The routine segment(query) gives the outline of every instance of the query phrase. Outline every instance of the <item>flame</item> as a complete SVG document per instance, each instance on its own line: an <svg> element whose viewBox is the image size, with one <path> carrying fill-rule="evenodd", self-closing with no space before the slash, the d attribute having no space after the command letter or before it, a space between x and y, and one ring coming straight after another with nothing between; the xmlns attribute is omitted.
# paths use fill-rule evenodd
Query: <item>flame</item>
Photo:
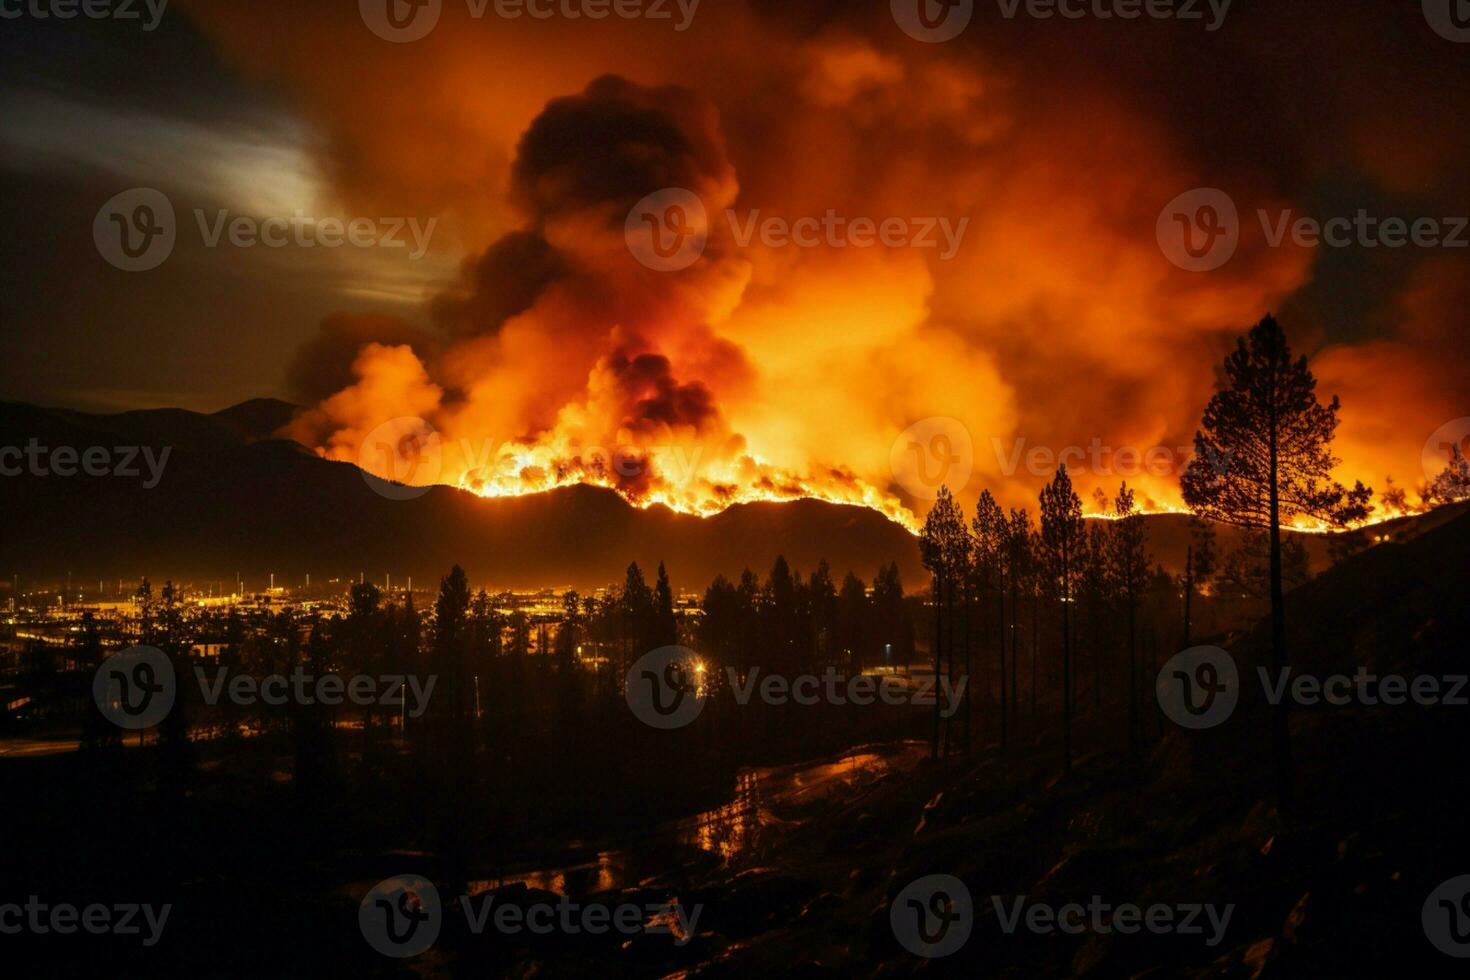
<svg viewBox="0 0 1470 980"><path fill-rule="evenodd" d="M591 461L581 455L561 455L548 445L511 445L503 448L492 466L467 468L456 480L447 481L458 488L488 498L515 497L581 484L613 489L632 505L645 509L660 505L678 513L702 517L714 516L732 505L810 499L838 505L868 507L916 534L922 522L897 497L846 473L844 480L825 484L787 472L752 454L703 466L697 480L679 481L659 477L656 485L640 493L629 488L615 468L624 464L615 456L593 455ZM628 451L620 457L638 467L651 466L647 458Z"/></svg>

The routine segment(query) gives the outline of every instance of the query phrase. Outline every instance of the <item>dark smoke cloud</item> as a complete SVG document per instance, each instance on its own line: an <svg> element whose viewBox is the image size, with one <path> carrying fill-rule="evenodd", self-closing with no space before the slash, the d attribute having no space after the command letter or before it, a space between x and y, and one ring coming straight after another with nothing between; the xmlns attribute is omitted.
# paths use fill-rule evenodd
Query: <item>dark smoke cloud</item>
<svg viewBox="0 0 1470 980"><path fill-rule="evenodd" d="M461 290L444 292L433 301L433 317L452 339L476 336L498 330L507 318L528 310L545 288L560 277L564 270L560 255L535 231L514 231L494 243L478 260L468 260Z"/></svg>
<svg viewBox="0 0 1470 980"><path fill-rule="evenodd" d="M594 79L580 95L551 100L519 142L512 170L510 200L536 225L587 210L605 211L618 230L629 207L646 194L667 187L682 187L699 193L734 181L734 175L718 127L718 115L708 100L680 87L646 88L614 75Z"/></svg>

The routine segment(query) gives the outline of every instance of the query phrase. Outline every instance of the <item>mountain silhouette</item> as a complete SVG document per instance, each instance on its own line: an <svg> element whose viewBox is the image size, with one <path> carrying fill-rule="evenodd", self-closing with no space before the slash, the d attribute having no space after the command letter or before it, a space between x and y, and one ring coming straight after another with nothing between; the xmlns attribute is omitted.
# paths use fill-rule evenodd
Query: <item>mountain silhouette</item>
<svg viewBox="0 0 1470 980"><path fill-rule="evenodd" d="M149 446L156 457L171 447L158 486L145 488L148 471L142 459L133 460L140 476L19 476L0 479L0 554L5 574L17 572L34 581L76 575L102 579L150 577L233 582L236 572L256 582L274 571L278 582L348 578L414 577L428 586L457 561L478 585L512 588L572 587L586 590L621 581L629 561L650 569L663 559L680 589L702 590L716 574L737 575L745 566L764 574L780 553L795 567L809 572L825 557L839 577L849 569L870 580L882 564L896 560L910 589L924 581L915 540L906 530L873 510L812 500L740 504L705 519L659 507L637 508L609 489L577 485L520 497L486 498L441 485L405 501L376 493L357 466L322 459L292 441L265 438L289 419L290 405L258 399L209 416L172 408L104 416L0 402L0 446L25 446L33 438L47 448Z"/></svg>

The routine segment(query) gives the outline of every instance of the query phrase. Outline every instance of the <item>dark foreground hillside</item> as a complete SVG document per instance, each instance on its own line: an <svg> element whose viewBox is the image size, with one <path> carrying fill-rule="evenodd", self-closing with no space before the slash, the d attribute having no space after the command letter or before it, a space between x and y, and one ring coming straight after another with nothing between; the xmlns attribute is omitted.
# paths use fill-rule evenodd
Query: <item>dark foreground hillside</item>
<svg viewBox="0 0 1470 980"><path fill-rule="evenodd" d="M859 800L809 819L767 863L779 868L722 896L784 896L775 906L746 905L768 927L704 975L933 975L1017 977L1311 977L1464 976L1465 964L1432 948L1420 920L1425 901L1440 882L1470 872L1470 846L1465 833L1470 781L1463 753L1470 731L1470 706L1346 706L1296 710L1292 725L1300 789L1300 813L1284 820L1271 795L1272 769L1262 704L1245 696L1234 716L1215 729L1190 733L1164 721L1145 758L1133 764L1118 720L1084 723L1081 743L1094 745L1064 778L1051 731L1034 734L1004 753L993 745L971 762L928 763L912 777L893 777ZM1448 675L1469 673L1470 609L1462 595L1470 562L1470 517L1463 517L1412 542L1375 547L1290 595L1291 643L1303 670ZM1205 935L1004 933L992 897L1058 906L1091 901L1235 906L1221 942L1208 947ZM959 953L926 962L899 947L890 929L888 903L910 882L930 874L953 874L965 883L974 901L974 931ZM1264 633L1259 631L1230 646L1245 675L1261 655Z"/></svg>
<svg viewBox="0 0 1470 980"><path fill-rule="evenodd" d="M78 903L111 899L177 903L167 942L149 950L108 937L24 939L52 975L154 975L165 966L213 976L665 977L981 976L1021 978L1463 976L1463 964L1431 946L1421 917L1438 885L1470 871L1465 825L1470 773L1463 761L1470 706L1357 704L1293 710L1299 806L1285 817L1275 802L1265 711L1253 677L1264 647L1260 630L1224 641L1244 681L1238 708L1214 729L1181 730L1148 698L1140 754L1129 755L1123 704L1083 710L1072 773L1063 775L1055 710L1046 699L1010 741L936 763L906 736L927 731L922 715L895 716L897 728L864 733L887 743L768 773L758 790L722 810L724 830L748 838L739 846L677 817L720 802L716 779L696 778L699 743L688 732L625 728L617 743L646 762L645 815L616 830L605 805L526 793L525 776L461 817L470 828L497 827L512 810L543 826L562 808L616 832L609 840L571 842L561 858L522 852L533 873L503 867L470 891L506 906L556 902L564 893L587 905L678 903L701 913L682 946L664 935L471 935L439 854L401 837L426 804L410 770L331 809L293 804L289 766L267 738L248 742L227 760L201 746L200 779L183 804L131 779L151 779L144 749L115 771L90 768L81 755L6 761L5 879L23 892L43 881ZM1408 541L1383 545L1350 559L1289 596L1292 646L1301 671L1450 676L1465 673L1470 609L1461 596L1470 548L1470 515ZM374 953L358 928L358 905L376 881L407 872L429 876L445 897L443 930L430 951L403 962ZM897 939L890 910L931 874L961 880L974 906L969 939L946 958L922 959ZM1073 906L1177 909L1195 931L1117 930L1110 910L1072 932L1007 924L1016 911ZM686 830L652 862L627 857L671 820ZM45 796L53 816L42 822L26 804ZM829 746L857 736L825 722ZM681 794L657 774L680 772Z"/></svg>

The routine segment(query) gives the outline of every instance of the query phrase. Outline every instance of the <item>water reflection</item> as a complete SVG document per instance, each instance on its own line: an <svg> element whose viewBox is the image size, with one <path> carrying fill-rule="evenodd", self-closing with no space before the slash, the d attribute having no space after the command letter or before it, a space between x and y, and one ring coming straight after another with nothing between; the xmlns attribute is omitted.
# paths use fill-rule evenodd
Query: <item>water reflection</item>
<svg viewBox="0 0 1470 980"><path fill-rule="evenodd" d="M529 888L553 892L560 895L577 896L625 887L633 875L633 855L627 850L599 851L594 859L581 863L514 874L490 880L470 882L471 893L506 885L523 884Z"/></svg>
<svg viewBox="0 0 1470 980"><path fill-rule="evenodd" d="M472 883L472 892L515 883L572 897L629 887L681 863L679 855L695 848L726 866L756 857L785 829L798 823L814 805L838 796L846 798L890 772L911 770L929 752L926 743L904 742L877 746L860 746L839 758L779 767L740 769L729 802L717 808L659 825L651 834L622 849L599 851L593 859L507 874L503 877Z"/></svg>
<svg viewBox="0 0 1470 980"><path fill-rule="evenodd" d="M909 771L928 751L923 743L907 742L894 745L858 747L837 760L805 763L782 767L742 769L738 774L731 801L718 808L669 824L678 842L717 855L725 863L756 854L774 833L795 822L800 809L840 794L846 796L892 771Z"/></svg>

